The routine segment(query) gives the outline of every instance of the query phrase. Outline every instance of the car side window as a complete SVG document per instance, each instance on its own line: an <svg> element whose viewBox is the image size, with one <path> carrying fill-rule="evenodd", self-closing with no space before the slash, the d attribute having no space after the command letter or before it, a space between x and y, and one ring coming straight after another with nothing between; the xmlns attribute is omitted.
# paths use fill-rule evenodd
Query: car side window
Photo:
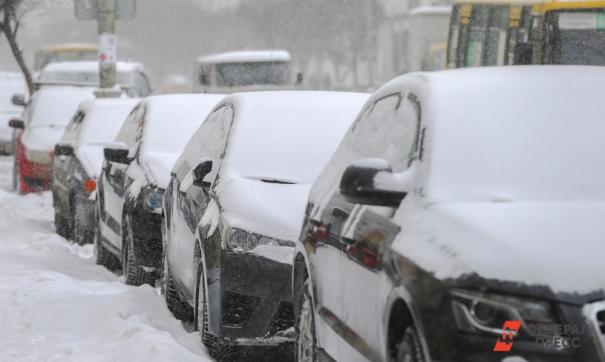
<svg viewBox="0 0 605 362"><path fill-rule="evenodd" d="M144 105L139 105L133 110L127 118L116 138L116 142L122 142L127 145L130 150L131 158L137 150L139 141L141 136L141 131L144 119Z"/></svg>
<svg viewBox="0 0 605 362"><path fill-rule="evenodd" d="M85 112L78 111L71 120L68 125L61 139L60 143L67 144L73 144L77 143L78 135L81 128L82 123L85 117Z"/></svg>
<svg viewBox="0 0 605 362"><path fill-rule="evenodd" d="M349 159L347 163L362 159L371 158L382 158L389 162L396 173L407 168L407 156L404 148L401 143L403 128L404 128L398 115L402 104L403 98L401 94L397 93L381 98L374 103L371 108L364 113L353 126L348 136L343 143L344 151Z"/></svg>
<svg viewBox="0 0 605 362"><path fill-rule="evenodd" d="M227 139L233 118L233 108L228 104L217 109L208 116L206 120L194 135L186 148L182 158L178 162L175 168L177 175L181 180L188 173L197 166L202 159L207 158L212 159L215 163L212 170L207 180L214 181L219 168L219 163L226 146Z"/></svg>

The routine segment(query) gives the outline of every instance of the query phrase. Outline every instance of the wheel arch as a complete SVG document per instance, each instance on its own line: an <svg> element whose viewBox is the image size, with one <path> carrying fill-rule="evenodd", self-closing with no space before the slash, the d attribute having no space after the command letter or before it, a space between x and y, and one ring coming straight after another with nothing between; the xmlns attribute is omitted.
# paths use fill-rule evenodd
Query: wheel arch
<svg viewBox="0 0 605 362"><path fill-rule="evenodd" d="M427 362L431 360L424 326L410 295L402 286L394 289L388 299L385 318L385 354L388 360L392 360L390 358L396 347L403 337L406 328L411 325L415 327L418 333L423 353Z"/></svg>

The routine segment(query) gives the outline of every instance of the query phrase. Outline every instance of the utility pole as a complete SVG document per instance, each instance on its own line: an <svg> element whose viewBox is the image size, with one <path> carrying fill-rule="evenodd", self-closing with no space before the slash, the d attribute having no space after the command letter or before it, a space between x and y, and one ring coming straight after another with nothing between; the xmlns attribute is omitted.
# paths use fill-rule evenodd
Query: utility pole
<svg viewBox="0 0 605 362"><path fill-rule="evenodd" d="M96 9L98 26L99 46L99 61L100 87L94 94L99 98L105 98L120 97L121 91L116 88L117 78L117 41L115 33L116 31L116 0L96 0Z"/></svg>

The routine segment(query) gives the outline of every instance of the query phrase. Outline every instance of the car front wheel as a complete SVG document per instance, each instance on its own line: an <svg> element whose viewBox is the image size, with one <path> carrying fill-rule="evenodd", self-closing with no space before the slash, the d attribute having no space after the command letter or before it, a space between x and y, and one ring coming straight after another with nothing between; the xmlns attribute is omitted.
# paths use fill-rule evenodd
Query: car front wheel
<svg viewBox="0 0 605 362"><path fill-rule="evenodd" d="M144 270L139 264L134 253L134 240L133 231L127 217L123 226L124 240L123 250L124 256L122 261L123 269L123 273L126 279L125 281L127 285L139 286L145 284L154 285L154 279L152 275Z"/></svg>
<svg viewBox="0 0 605 362"><path fill-rule="evenodd" d="M314 311L310 290L310 282L307 278L304 285L304 291L300 295L300 299L298 303L296 303L299 309L296 314L298 317L295 324L296 334L296 343L295 350L297 362L313 362L317 361L317 342L315 330Z"/></svg>
<svg viewBox="0 0 605 362"><path fill-rule="evenodd" d="M420 339L417 331L414 326L408 326L405 331L403 338L397 348L397 362L424 362L425 360L421 347L420 343Z"/></svg>

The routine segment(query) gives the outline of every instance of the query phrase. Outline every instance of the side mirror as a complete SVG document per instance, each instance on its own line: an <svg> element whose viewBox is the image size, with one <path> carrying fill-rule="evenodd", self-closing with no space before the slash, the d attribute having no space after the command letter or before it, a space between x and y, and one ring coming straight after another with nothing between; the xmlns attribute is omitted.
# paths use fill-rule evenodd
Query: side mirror
<svg viewBox="0 0 605 362"><path fill-rule="evenodd" d="M11 99L11 103L16 106L23 107L27 106L26 105L26 99L24 94L14 94Z"/></svg>
<svg viewBox="0 0 605 362"><path fill-rule="evenodd" d="M16 129L24 129L25 127L24 121L21 119L11 119L8 124L9 124L9 127Z"/></svg>
<svg viewBox="0 0 605 362"><path fill-rule="evenodd" d="M104 156L107 161L120 164L129 164L133 161L129 156L129 149L125 144L121 143L113 143L104 148Z"/></svg>
<svg viewBox="0 0 605 362"><path fill-rule="evenodd" d="M55 147L54 152L55 156L69 156L73 155L74 151L73 146L68 144L56 144Z"/></svg>
<svg viewBox="0 0 605 362"><path fill-rule="evenodd" d="M209 186L209 183L204 181L206 176L211 173L213 166L213 161L208 159L201 162L193 171L193 184L201 187L205 187Z"/></svg>
<svg viewBox="0 0 605 362"><path fill-rule="evenodd" d="M391 207L398 207L401 202L412 188L413 175L414 171L413 167L400 174L394 174L390 165L385 160L377 159L367 159L355 163L349 166L345 171L341 179L340 187L340 191L347 201L358 204Z"/></svg>
<svg viewBox="0 0 605 362"><path fill-rule="evenodd" d="M514 64L519 65L530 65L533 63L534 53L534 46L529 43L518 43L515 48L514 60Z"/></svg>

